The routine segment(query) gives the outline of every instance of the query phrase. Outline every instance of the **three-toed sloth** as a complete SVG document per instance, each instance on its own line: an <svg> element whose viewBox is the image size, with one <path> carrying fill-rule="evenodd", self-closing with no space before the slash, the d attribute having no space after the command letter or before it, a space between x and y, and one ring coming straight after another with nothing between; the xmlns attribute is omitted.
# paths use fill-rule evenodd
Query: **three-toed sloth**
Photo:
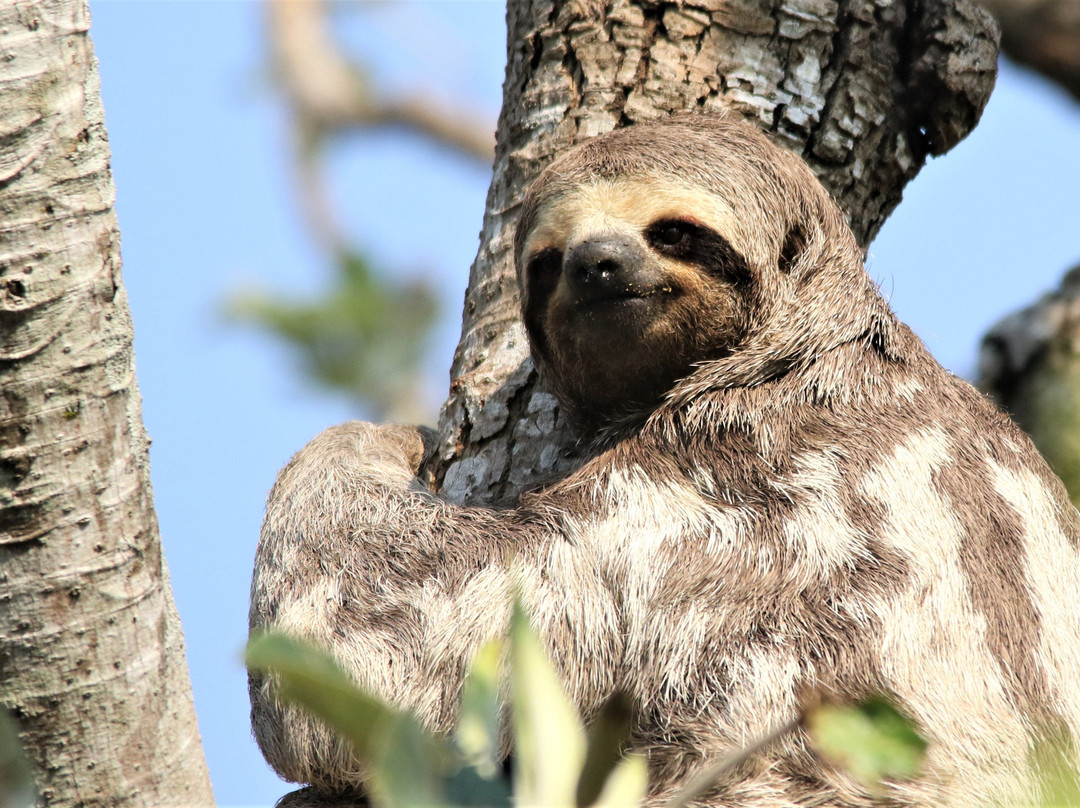
<svg viewBox="0 0 1080 808"><path fill-rule="evenodd" d="M864 270L861 253L839 209L802 161L736 119L701 114L633 126L588 141L555 161L535 182L522 205L515 245L524 321L540 376L593 447L581 468L506 508L464 507L438 499L414 477L425 451L416 429L348 423L321 433L284 468L271 492L252 587L251 625L309 638L329 649L359 682L443 732L453 725L463 674L476 650L506 627L512 591L519 591L571 697L586 720L617 690L634 704L630 745L649 756L651 800L661 801L701 767L789 723L809 690L847 699L887 693L931 740L924 775L875 797L816 757L801 729L785 734L715 786L704 804L722 806L1015 804L1033 798L1031 764L1046 741L1073 758L1080 732L1080 521L1063 488L1018 428L966 383L945 372L890 310ZM316 722L276 703L267 682L255 677L251 689L254 735L279 774L328 795L359 787L363 775L349 750Z"/></svg>

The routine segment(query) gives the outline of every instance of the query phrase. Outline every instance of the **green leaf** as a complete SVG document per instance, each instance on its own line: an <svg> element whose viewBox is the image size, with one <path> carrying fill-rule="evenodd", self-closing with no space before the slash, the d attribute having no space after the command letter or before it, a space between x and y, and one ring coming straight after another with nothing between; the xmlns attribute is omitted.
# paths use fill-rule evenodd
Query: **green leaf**
<svg viewBox="0 0 1080 808"><path fill-rule="evenodd" d="M858 705L846 706L824 703L810 710L806 717L806 726L811 739L820 754L833 764L845 770L868 787L878 787L883 779L909 779L916 776L921 768L927 744L910 721L897 711L893 705L883 698L873 698Z"/></svg>
<svg viewBox="0 0 1080 808"><path fill-rule="evenodd" d="M1047 734L1051 738L1057 736L1059 740L1043 741L1036 746L1030 757L1030 764L1039 776L1039 784L1042 796L1041 804L1047 808L1080 808L1080 774L1074 762L1072 743L1067 740L1060 740L1060 734L1051 729Z"/></svg>
<svg viewBox="0 0 1080 808"><path fill-rule="evenodd" d="M477 655L464 684L460 716L456 732L456 742L466 763L475 768L480 775L490 779L499 775L499 734L501 713L499 695L499 669L503 645L500 641L492 641L483 647Z"/></svg>
<svg viewBox="0 0 1080 808"><path fill-rule="evenodd" d="M631 755L620 760L607 778L597 801L593 803L594 808L624 808L641 805L646 797L648 782L647 762L645 757L640 755Z"/></svg>
<svg viewBox="0 0 1080 808"><path fill-rule="evenodd" d="M265 634L249 642L246 659L249 668L270 673L278 679L277 695L306 709L351 743L370 775L373 796L378 804L390 806L433 805L442 802L442 775L452 758L446 745L431 737L413 716L393 709L362 691L329 655L297 640L279 634Z"/></svg>
<svg viewBox="0 0 1080 808"><path fill-rule="evenodd" d="M588 729L584 763L576 790L576 805L581 808L594 804L600 796L609 777L621 759L623 747L628 737L631 720L631 703L624 693L616 693L607 699Z"/></svg>
<svg viewBox="0 0 1080 808"><path fill-rule="evenodd" d="M337 270L325 295L313 300L299 300L292 294L273 294L254 288L233 293L224 310L229 319L253 324L287 342L299 353L301 371L317 383L346 393L384 414L408 415L418 398L421 386L420 367L438 306L430 285L420 280L405 281L374 271L364 256L346 251L338 257Z"/></svg>
<svg viewBox="0 0 1080 808"><path fill-rule="evenodd" d="M251 640L247 646L246 661L248 668L273 674L278 680L277 693L280 698L302 706L352 743L358 755L366 764L376 761L381 744L397 717L396 712L360 690L348 675L344 673L330 655L292 638L277 634L268 633Z"/></svg>
<svg viewBox="0 0 1080 808"><path fill-rule="evenodd" d="M436 806L445 804L443 785L443 776L449 761L447 747L428 733L410 716L400 713L389 727L377 759L378 764L374 772L373 784L380 803L390 806Z"/></svg>
<svg viewBox="0 0 1080 808"><path fill-rule="evenodd" d="M517 749L515 764L514 799L517 806L568 806L574 803L576 786L585 756L585 737L579 717L565 695L557 675L520 605L515 604L510 630L512 703Z"/></svg>
<svg viewBox="0 0 1080 808"><path fill-rule="evenodd" d="M483 776L470 766L466 766L445 780L445 798L448 803L455 806L482 808L509 808L512 804L511 791L507 781L501 775L493 778Z"/></svg>

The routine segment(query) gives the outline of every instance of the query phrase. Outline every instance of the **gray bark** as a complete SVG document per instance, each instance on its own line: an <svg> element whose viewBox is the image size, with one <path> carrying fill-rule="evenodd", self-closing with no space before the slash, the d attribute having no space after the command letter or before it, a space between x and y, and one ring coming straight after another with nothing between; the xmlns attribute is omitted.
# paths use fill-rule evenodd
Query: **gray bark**
<svg viewBox="0 0 1080 808"><path fill-rule="evenodd" d="M180 629L161 552L148 475L148 449L134 377L131 320L120 276L119 235L113 208L114 193L86 4L77 0L17 0L0 4L0 452L0 704L13 713L34 770L42 805L117 806L206 805L213 799L198 736Z"/></svg>
<svg viewBox="0 0 1080 808"><path fill-rule="evenodd" d="M526 186L553 156L573 144L622 125L686 109L733 110L761 126L781 144L802 155L846 211L860 243L867 245L927 157L948 151L974 127L993 87L998 33L988 13L966 0L930 0L908 3L879 0L690 0L678 4L648 0L522 0L510 3L508 13L508 60L494 171L480 245L466 297L462 338L453 364L450 395L442 414L438 455L433 466L444 494L455 500L481 502L503 498L572 463L571 438L553 398L537 386L519 319L511 249L514 216Z"/></svg>

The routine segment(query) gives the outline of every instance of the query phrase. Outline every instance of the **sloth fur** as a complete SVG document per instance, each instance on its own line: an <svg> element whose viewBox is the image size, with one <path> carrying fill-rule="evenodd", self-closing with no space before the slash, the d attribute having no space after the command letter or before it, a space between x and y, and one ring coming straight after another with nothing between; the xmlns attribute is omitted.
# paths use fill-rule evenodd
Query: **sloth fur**
<svg viewBox="0 0 1080 808"><path fill-rule="evenodd" d="M511 589L518 588L572 698L586 719L616 690L632 697L632 747L649 755L651 803L659 804L705 764L754 742L797 716L803 694L820 690L846 700L887 693L918 723L931 742L925 774L876 797L816 757L798 729L758 752L705 797L709 806L1021 805L1035 797L1030 765L1048 741L1074 765L1080 722L1080 521L1061 484L1015 425L969 385L945 372L881 299L841 212L804 164L746 124L725 117L682 115L597 137L557 159L536 181L523 204L515 245L524 320L542 378L584 434L600 436L580 469L504 509L456 506L431 495L416 478L424 447L416 429L349 423L322 432L284 468L270 496L252 584L251 625L306 637L331 650L358 681L443 732L451 728L464 672L478 647L505 629ZM328 797L360 788L363 776L350 752L317 723L275 702L266 680L251 678L252 726L268 761L284 777Z"/></svg>

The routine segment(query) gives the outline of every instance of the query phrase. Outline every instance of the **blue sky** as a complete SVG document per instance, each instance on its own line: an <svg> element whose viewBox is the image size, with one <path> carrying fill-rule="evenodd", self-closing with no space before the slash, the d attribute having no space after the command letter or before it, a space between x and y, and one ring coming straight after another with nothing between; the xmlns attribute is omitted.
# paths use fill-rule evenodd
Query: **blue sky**
<svg viewBox="0 0 1080 808"><path fill-rule="evenodd" d="M136 325L137 370L152 447L152 475L163 540L184 625L200 727L220 805L270 805L289 788L267 769L249 736L245 676L239 660L244 640L250 570L266 494L278 469L312 435L330 424L365 414L302 383L291 356L275 341L225 323L220 310L230 291L255 283L298 297L318 294L331 270L305 234L293 201L286 121L267 80L260 5L253 2L91 0L92 37L99 58L123 243L124 274ZM871 248L869 270L898 310L947 368L971 376L979 337L996 319L1051 288L1066 269L1080 261L1080 106L1030 74L1006 67L979 129L951 153L926 166ZM431 274L443 298L445 316L433 342L430 373L435 391L445 391L467 273L476 251L489 172L402 134L354 136L334 149L331 159L334 199L352 236L386 267ZM376 75L390 87L419 86L488 114L493 126L500 102L504 50L503 7L497 2L406 2L367 6L343 34L371 60Z"/></svg>

